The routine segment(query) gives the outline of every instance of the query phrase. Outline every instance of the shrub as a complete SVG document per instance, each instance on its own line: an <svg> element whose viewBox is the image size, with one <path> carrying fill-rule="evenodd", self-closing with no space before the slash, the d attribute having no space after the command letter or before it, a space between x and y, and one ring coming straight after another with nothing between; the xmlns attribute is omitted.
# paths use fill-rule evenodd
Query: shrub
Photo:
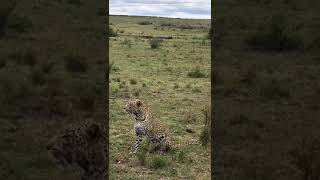
<svg viewBox="0 0 320 180"><path fill-rule="evenodd" d="M246 38L245 41L248 45L254 49L261 50L272 50L277 51L292 50L300 48L303 44L302 40L301 40L300 36L297 35L296 29L290 28L283 15L273 15L267 23L262 25L260 29L261 29Z"/></svg>
<svg viewBox="0 0 320 180"><path fill-rule="evenodd" d="M166 160L165 157L161 156L157 156L153 158L152 161L152 167L155 169L159 169L165 167L167 163L166 164Z"/></svg>
<svg viewBox="0 0 320 180"><path fill-rule="evenodd" d="M140 25L147 25L154 24L152 22L148 21L142 21L137 23Z"/></svg>
<svg viewBox="0 0 320 180"><path fill-rule="evenodd" d="M198 67L194 69L186 75L190 76L188 77L195 78L202 78L206 77L206 74L199 69L201 68Z"/></svg>
<svg viewBox="0 0 320 180"><path fill-rule="evenodd" d="M202 145L205 146L210 142L211 138L211 106L207 106L206 109L203 110L204 116L205 114L204 126L200 135L200 138L199 139Z"/></svg>
<svg viewBox="0 0 320 180"><path fill-rule="evenodd" d="M162 42L163 42L163 40L159 38L152 38L149 42L150 46L152 49L156 49L160 47Z"/></svg>
<svg viewBox="0 0 320 180"><path fill-rule="evenodd" d="M4 36L6 27L7 27L8 23L8 19L10 15L14 10L17 4L17 1L15 0L3 0L5 1L1 1L0 12L0 37Z"/></svg>
<svg viewBox="0 0 320 180"><path fill-rule="evenodd" d="M109 37L115 37L119 35L113 30L113 29L110 25L109 28L108 33Z"/></svg>
<svg viewBox="0 0 320 180"><path fill-rule="evenodd" d="M114 65L114 62L110 62L108 66L109 72L109 73L114 72L116 72L120 70L120 68Z"/></svg>
<svg viewBox="0 0 320 180"><path fill-rule="evenodd" d="M66 69L71 72L86 72L88 68L88 63L86 58L78 54L74 53L71 53L64 57L66 64Z"/></svg>

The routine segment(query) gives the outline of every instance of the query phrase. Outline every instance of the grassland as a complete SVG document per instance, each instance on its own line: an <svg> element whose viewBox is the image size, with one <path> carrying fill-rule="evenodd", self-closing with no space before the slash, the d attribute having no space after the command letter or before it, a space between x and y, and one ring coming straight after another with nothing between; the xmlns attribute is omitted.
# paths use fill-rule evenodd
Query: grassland
<svg viewBox="0 0 320 180"><path fill-rule="evenodd" d="M151 17L110 16L110 26L118 35L109 39L110 47L110 60L109 65L110 75L109 80L110 110L109 120L110 161L110 179L210 179L210 146L202 147L199 139L204 123L205 116L202 112L210 103L210 40L206 37L210 27L210 20L175 19ZM134 121L122 111L127 99L138 98L144 100L151 108L153 113L170 128L172 138L175 148L173 152L161 156L157 154L146 154L139 157L128 153L132 150L135 139L133 127ZM161 38L159 47L151 48L150 42L152 38ZM196 133L188 133L185 129L190 129Z"/></svg>
<svg viewBox="0 0 320 180"><path fill-rule="evenodd" d="M0 179L13 180L34 180L55 179L78 180L79 176L74 169L59 169L51 161L47 153L46 146L48 140L56 134L61 128L73 123L80 123L84 119L92 119L98 121L106 121L105 114L105 94L103 90L105 86L106 56L105 49L106 45L105 12L105 4L101 1L86 1L82 0L58 1L20 0L10 13L6 13L11 0L0 1L0 63L0 102L2 106L0 112Z"/></svg>
<svg viewBox="0 0 320 180"><path fill-rule="evenodd" d="M215 102L215 119L213 132L215 137L214 166L214 179L236 179L240 180L261 179L276 179L280 180L297 179L310 179L319 177L319 149L316 145L319 140L319 101L320 97L319 70L320 66L319 61L319 18L319 1L273 1L230 0L226 1L218 1L214 4L215 14L214 32L215 40L214 54L215 80L214 92Z"/></svg>

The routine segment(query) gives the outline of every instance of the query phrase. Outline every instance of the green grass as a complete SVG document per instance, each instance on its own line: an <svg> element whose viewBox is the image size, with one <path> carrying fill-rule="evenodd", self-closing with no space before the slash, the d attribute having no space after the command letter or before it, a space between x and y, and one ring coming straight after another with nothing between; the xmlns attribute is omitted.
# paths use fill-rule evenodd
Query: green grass
<svg viewBox="0 0 320 180"><path fill-rule="evenodd" d="M210 179L210 148L201 146L199 139L205 117L201 111L210 101L210 76L199 78L189 78L188 73L193 71L195 66L200 68L202 73L210 74L210 42L207 38L211 20L191 20L145 17L111 16L110 21L112 28L116 31L125 30L116 37L109 38L110 48L110 56L112 67L118 67L118 71L112 71L110 75L110 134L110 179L125 179L129 176L133 179L152 179L169 178L173 179L190 178ZM139 98L145 101L151 108L153 113L170 128L175 151L162 155L155 153L147 153L143 156L128 155L132 150L135 140L133 127L134 121L123 111L123 107L129 98ZM150 45L150 39L162 38L161 46L152 49ZM190 125L195 133L189 133L185 131ZM131 41L131 46L123 46L123 41ZM193 113L192 120L188 120L187 113ZM164 23L177 25L173 27L163 26ZM180 28L182 27L194 27L192 28ZM203 41L207 42L205 46Z"/></svg>

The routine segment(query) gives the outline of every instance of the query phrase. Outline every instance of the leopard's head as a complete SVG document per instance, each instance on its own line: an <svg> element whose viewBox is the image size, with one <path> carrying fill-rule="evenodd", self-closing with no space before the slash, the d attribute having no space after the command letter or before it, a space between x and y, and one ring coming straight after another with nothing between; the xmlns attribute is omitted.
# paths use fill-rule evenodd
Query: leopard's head
<svg viewBox="0 0 320 180"><path fill-rule="evenodd" d="M145 106L144 102L138 99L134 99L136 100L132 100L127 103L124 108L125 112L127 112L129 114L134 116L136 120L145 120L146 104Z"/></svg>
<svg viewBox="0 0 320 180"><path fill-rule="evenodd" d="M103 141L105 131L97 124L93 123L89 125L82 128L81 130L77 127L71 127L64 129L60 132L47 143L46 147L53 162L59 167L66 167L81 162L85 156L83 153L91 152L90 147L94 147L98 142Z"/></svg>

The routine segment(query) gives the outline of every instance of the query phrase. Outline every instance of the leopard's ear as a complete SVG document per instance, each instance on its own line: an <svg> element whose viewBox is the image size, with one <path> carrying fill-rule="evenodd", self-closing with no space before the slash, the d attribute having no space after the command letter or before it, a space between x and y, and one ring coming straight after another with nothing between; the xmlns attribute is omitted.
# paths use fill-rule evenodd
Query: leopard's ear
<svg viewBox="0 0 320 180"><path fill-rule="evenodd" d="M137 100L136 104L137 102L137 106L142 106L142 101L141 100Z"/></svg>

